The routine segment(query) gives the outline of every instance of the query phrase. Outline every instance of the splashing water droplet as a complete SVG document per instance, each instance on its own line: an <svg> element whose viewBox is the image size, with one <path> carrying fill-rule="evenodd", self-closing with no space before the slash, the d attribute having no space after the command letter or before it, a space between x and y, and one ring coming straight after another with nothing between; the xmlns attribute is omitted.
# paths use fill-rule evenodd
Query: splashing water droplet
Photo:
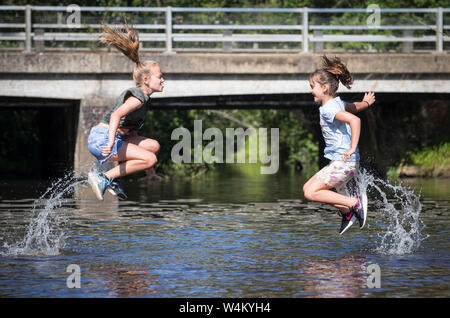
<svg viewBox="0 0 450 318"><path fill-rule="evenodd" d="M25 237L20 241L10 245L4 244L5 251L0 252L3 256L38 255L59 255L65 244L67 219L64 212L61 208L65 201L64 198L72 193L77 185L81 184L86 182L85 178L81 178L77 173L71 172L54 182L45 192L41 197L34 201L32 211L32 216Z"/></svg>
<svg viewBox="0 0 450 318"><path fill-rule="evenodd" d="M400 185L393 185L368 173L365 169L361 169L361 173L355 178L360 191L370 190L374 197L378 198L369 210L369 213L377 211L381 213L381 221L387 226L382 226L384 232L378 233L378 238L376 251L383 254L393 254L397 255L413 253L420 247L422 241L428 237L428 236L421 233L425 226L419 217L422 210L422 206L420 202L420 196L415 194L413 190Z"/></svg>

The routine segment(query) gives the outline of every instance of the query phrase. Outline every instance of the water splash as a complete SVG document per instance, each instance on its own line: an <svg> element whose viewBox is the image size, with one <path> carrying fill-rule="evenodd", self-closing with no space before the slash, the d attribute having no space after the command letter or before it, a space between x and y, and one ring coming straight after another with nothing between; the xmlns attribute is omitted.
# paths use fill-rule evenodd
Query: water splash
<svg viewBox="0 0 450 318"><path fill-rule="evenodd" d="M10 245L4 244L4 251L0 251L0 255L7 256L16 256L29 255L33 256L40 255L59 255L65 244L66 232L65 230L68 220L62 207L65 201L65 197L73 193L76 186L87 182L87 181L75 172L71 172L54 182L45 192L41 197L34 201L32 211L32 216L27 228L25 237L20 241Z"/></svg>
<svg viewBox="0 0 450 318"><path fill-rule="evenodd" d="M420 195L416 195L413 190L400 185L393 185L388 182L374 176L362 168L361 171L355 178L356 184L356 192L362 193L368 190L371 194L369 198L372 204L369 208L369 217L374 212L381 212L381 218L377 221L381 221L382 232L378 234L378 240L376 243L376 251L383 254L393 254L397 255L413 253L420 247L422 241L428 237L428 236L421 233L425 226L419 217L422 210L422 206L420 202Z"/></svg>

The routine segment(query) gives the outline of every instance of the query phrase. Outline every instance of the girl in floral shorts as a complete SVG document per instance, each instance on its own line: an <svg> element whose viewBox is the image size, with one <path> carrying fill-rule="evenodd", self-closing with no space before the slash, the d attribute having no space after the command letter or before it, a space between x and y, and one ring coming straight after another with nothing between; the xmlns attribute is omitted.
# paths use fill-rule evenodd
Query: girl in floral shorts
<svg viewBox="0 0 450 318"><path fill-rule="evenodd" d="M315 102L319 103L320 121L321 129L325 142L324 157L332 161L307 181L303 187L305 198L309 200L331 204L341 210L342 220L339 234L343 234L358 218L361 229L365 225L366 214L362 206L361 199L357 197L351 197L332 191L333 187L338 190L354 177L359 170L359 155L358 144L361 126L360 119L353 114L362 110L374 103L375 97L373 92L365 94L362 102L346 103L335 95L340 82L350 90L353 79L347 68L338 58L330 59L323 55L323 67L317 70L311 75L309 80L312 94Z"/></svg>

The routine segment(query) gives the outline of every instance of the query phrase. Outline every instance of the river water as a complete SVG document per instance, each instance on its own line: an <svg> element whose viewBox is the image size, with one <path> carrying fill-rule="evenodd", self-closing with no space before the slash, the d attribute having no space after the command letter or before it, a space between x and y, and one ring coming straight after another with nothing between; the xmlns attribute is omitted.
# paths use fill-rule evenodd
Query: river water
<svg viewBox="0 0 450 318"><path fill-rule="evenodd" d="M250 169L238 169L236 164L232 169L189 181L174 180L161 182L125 181L123 186L130 199L119 202L107 194L104 202L97 201L84 180L70 177L53 182L52 187L42 181L0 181L0 297L449 297L450 267L450 251L449 234L450 180L409 180L401 186L373 182L367 189L369 198L369 214L366 228L360 230L356 224L341 236L337 235L340 219L334 209L322 204L306 202L300 189L308 176L292 171L280 172L274 175L261 175Z"/></svg>

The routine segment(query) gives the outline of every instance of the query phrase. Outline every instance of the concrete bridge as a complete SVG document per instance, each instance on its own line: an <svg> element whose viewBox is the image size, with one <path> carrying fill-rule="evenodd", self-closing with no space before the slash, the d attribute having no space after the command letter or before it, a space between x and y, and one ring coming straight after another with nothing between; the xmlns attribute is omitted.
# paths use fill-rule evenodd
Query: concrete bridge
<svg viewBox="0 0 450 318"><path fill-rule="evenodd" d="M213 53L185 54L143 54L142 58L156 60L161 67L166 81L164 92L151 96L155 98L257 94L288 94L309 93L308 77L320 64L320 54L217 54ZM114 99L122 89L133 85L131 78L133 64L124 55L116 53L39 53L31 54L2 52L0 56L0 96L10 96L83 100L88 99ZM347 65L356 79L351 92L363 92L372 90L381 93L401 92L408 93L446 93L450 91L450 55L446 53L377 54L373 53L351 54L337 54ZM342 92L349 91L343 87Z"/></svg>
<svg viewBox="0 0 450 318"><path fill-rule="evenodd" d="M62 106L73 107L78 117L77 123L73 124L76 131L76 142L74 164L76 169L83 162L92 159L87 152L87 135L91 126L98 120L123 89L134 85L131 78L133 63L120 53L52 52L26 54L19 52L0 52L0 107L51 107ZM221 107L216 101L225 96L247 96L258 95L269 96L289 94L298 94L303 97L293 105L280 103L278 107L297 107L302 105L311 105L308 77L320 64L320 54L291 53L279 54L261 54L190 53L174 54L152 54L144 53L141 58L156 60L161 67L166 81L164 92L152 95L156 108L183 107L183 100L189 99L188 107ZM341 58L347 65L354 76L355 83L350 91L345 88L340 89L340 93L374 91L378 93L393 93L397 94L418 93L446 94L450 92L450 55L446 53L426 53L396 54L372 53L356 54L334 54ZM253 103L244 101L227 107L264 107L264 101Z"/></svg>

